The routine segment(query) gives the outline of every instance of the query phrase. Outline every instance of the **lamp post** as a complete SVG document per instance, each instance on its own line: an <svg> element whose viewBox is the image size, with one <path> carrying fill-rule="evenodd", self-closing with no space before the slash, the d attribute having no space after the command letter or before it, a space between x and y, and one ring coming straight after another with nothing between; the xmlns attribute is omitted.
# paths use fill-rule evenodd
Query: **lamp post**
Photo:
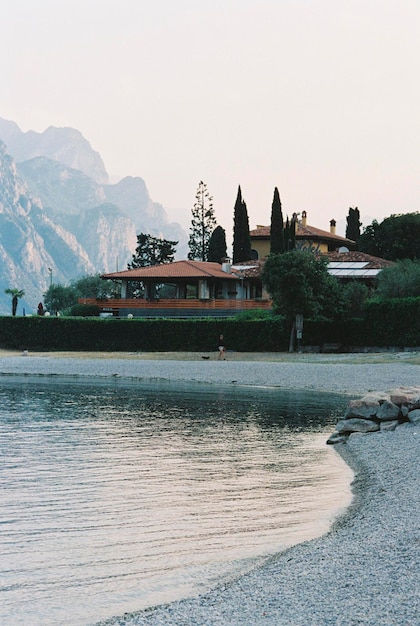
<svg viewBox="0 0 420 626"><path fill-rule="evenodd" d="M52 286L52 268L50 267L48 267L48 271L50 278L50 289Z"/></svg>

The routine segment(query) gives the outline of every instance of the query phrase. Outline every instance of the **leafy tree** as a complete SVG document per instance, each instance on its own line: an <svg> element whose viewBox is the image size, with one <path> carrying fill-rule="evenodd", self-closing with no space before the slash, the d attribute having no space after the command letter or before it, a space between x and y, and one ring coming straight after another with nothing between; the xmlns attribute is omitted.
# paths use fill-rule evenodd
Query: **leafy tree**
<svg viewBox="0 0 420 626"><path fill-rule="evenodd" d="M56 284L51 284L44 296L44 305L46 310L55 315L59 311L63 311L67 309L77 302L77 293L73 286L66 286L58 283Z"/></svg>
<svg viewBox="0 0 420 626"><path fill-rule="evenodd" d="M408 259L404 259L399 261L394 265L383 269L378 276L378 283L375 295L384 298L395 298L416 297L420 296L420 259L414 260Z"/></svg>
<svg viewBox="0 0 420 626"><path fill-rule="evenodd" d="M282 209L278 188L276 187L274 191L271 214L270 243L270 252L273 254L282 253L285 251L284 232L284 227Z"/></svg>
<svg viewBox="0 0 420 626"><path fill-rule="evenodd" d="M197 260L204 261L208 260L209 246L210 237L216 225L216 221L212 202L212 198L209 194L206 184L200 180L196 195L196 201L192 210L192 217L189 241L188 243L190 252L188 254L189 260Z"/></svg>
<svg viewBox="0 0 420 626"><path fill-rule="evenodd" d="M251 243L249 231L249 222L246 204L242 198L241 188L239 185L234 210L233 248L233 262L237 263L249 260L251 259Z"/></svg>
<svg viewBox="0 0 420 626"><path fill-rule="evenodd" d="M137 247L135 252L132 256L131 263L128 264L128 269L134 269L147 266L173 262L176 250L175 248L178 242L158 238L148 234L140 233L137 237Z"/></svg>
<svg viewBox="0 0 420 626"><path fill-rule="evenodd" d="M209 241L208 256L208 261L222 263L222 260L227 257L226 235L225 231L221 226L217 226L212 233Z"/></svg>
<svg viewBox="0 0 420 626"><path fill-rule="evenodd" d="M99 274L87 275L77 279L73 280L69 286L58 284L51 284L44 296L44 303L47 310L53 313L60 311L67 311L78 303L78 298L95 298L102 299L116 295L115 292L116 285L110 280L103 280Z"/></svg>
<svg viewBox="0 0 420 626"><path fill-rule="evenodd" d="M103 280L100 274L96 274L92 275L87 275L75 280L71 281L71 287L73 288L77 298L94 298L103 299L115 295L114 291L115 289L115 283L110 280Z"/></svg>
<svg viewBox="0 0 420 626"><path fill-rule="evenodd" d="M407 258L412 259L420 258L420 212L389 216L380 223L374 220L371 225L366 227L360 237L359 244L359 249L363 252L376 256L395 261L401 259Z"/></svg>
<svg viewBox="0 0 420 626"><path fill-rule="evenodd" d="M360 218L360 213L357 207L353 208L349 207L349 212L347 217L346 238L355 241L357 249L360 236L360 229L361 225Z"/></svg>
<svg viewBox="0 0 420 626"><path fill-rule="evenodd" d="M12 296L12 316L16 316L16 313L18 304L18 300L24 297L25 293L25 291L23 290L19 290L15 288L8 288L4 290L4 294L5 293Z"/></svg>
<svg viewBox="0 0 420 626"><path fill-rule="evenodd" d="M363 315L365 304L369 296L369 288L357 279L346 284L342 287L343 305L343 312L346 317L362 317Z"/></svg>
<svg viewBox="0 0 420 626"><path fill-rule="evenodd" d="M294 250L283 254L269 255L265 263L262 274L262 280L265 287L272 298L275 312L284 315L291 330L290 350L293 350L296 314L301 314L306 318L317 319L321 318L332 319L340 314L342 310L341 290L337 280L330 276L327 269L328 261L325 257L315 255L307 251Z"/></svg>

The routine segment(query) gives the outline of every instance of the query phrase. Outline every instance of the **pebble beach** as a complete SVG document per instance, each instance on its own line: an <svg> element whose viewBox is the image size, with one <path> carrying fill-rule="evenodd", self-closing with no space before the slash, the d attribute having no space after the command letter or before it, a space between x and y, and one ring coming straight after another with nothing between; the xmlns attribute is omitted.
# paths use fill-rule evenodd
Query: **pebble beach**
<svg viewBox="0 0 420 626"><path fill-rule="evenodd" d="M355 472L352 504L345 514L336 520L328 533L320 538L295 546L267 560L264 565L244 576L203 595L117 618L107 623L129 626L139 625L160 626L255 625L292 626L415 625L419 624L420 535L419 530L420 498L418 484L420 449L420 427L409 423L399 426L395 431L351 435L346 443L334 447ZM396 387L420 385L420 358L418 353L386 353L363 355L261 355L228 353L226 361L218 362L215 354L65 353L20 353L0 351L0 376L26 376L119 377L142 380L176 380L194 383L265 386L342 393L354 397L370 391L385 391Z"/></svg>

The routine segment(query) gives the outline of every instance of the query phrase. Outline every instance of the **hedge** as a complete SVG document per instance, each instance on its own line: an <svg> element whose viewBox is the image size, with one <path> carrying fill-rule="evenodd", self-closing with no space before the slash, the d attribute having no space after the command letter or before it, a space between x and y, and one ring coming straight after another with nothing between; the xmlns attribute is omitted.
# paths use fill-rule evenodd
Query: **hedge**
<svg viewBox="0 0 420 626"><path fill-rule="evenodd" d="M377 299L368 301L366 305L365 319L367 331L370 339L374 345L383 346L391 345L398 346L420 346L420 297L409 297L411 298Z"/></svg>
<svg viewBox="0 0 420 626"><path fill-rule="evenodd" d="M39 350L144 351L208 351L217 350L219 334L224 333L228 348L237 351L282 351L287 349L288 341L281 318L274 318L270 320L245 321L205 319L187 320L152 319L84 318L47 317L1 317L0 322L0 347L21 350L28 349Z"/></svg>
<svg viewBox="0 0 420 626"><path fill-rule="evenodd" d="M228 349L244 352L269 351L288 351L290 329L281 317L253 320L229 318L224 320L207 318L177 320L164 318L156 319L42 317L0 317L0 347L12 349L94 351L216 351L219 333L224 333ZM373 300L368 302L364 319L350 319L339 321L315 321L305 320L301 346L322 346L329 343L339 344L342 350L352 346L376 346L381 347L394 346L402 348L420 346L420 297L390 300Z"/></svg>

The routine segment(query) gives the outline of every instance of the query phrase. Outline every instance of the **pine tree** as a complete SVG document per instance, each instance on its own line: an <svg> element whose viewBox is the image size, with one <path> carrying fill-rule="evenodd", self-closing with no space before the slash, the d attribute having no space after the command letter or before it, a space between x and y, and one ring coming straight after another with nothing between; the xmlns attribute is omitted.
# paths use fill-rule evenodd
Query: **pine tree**
<svg viewBox="0 0 420 626"><path fill-rule="evenodd" d="M222 263L223 259L227 257L226 235L225 231L221 226L217 226L212 233L209 242L208 257L208 261Z"/></svg>
<svg viewBox="0 0 420 626"><path fill-rule="evenodd" d="M140 233L137 237L137 247L135 252L132 256L132 261L127 265L128 269L133 269L153 265L173 262L175 253L176 252L175 248L178 242L158 238L148 234Z"/></svg>
<svg viewBox="0 0 420 626"><path fill-rule="evenodd" d="M132 256L131 263L127 264L128 269L134 269L148 266L174 262L175 248L178 242L158 238L148 234L140 233L137 237L137 247L135 252ZM130 281L129 288L132 296L137 297L143 297L145 293L145 288L142 281ZM155 285L148 296L153 297L159 292L159 287Z"/></svg>
<svg viewBox="0 0 420 626"><path fill-rule="evenodd" d="M251 243L249 231L249 222L246 204L242 198L241 189L239 185L234 210L233 248L233 262L236 263L250 260L251 256Z"/></svg>
<svg viewBox="0 0 420 626"><path fill-rule="evenodd" d="M349 213L347 217L346 238L356 242L356 249L358 246L360 235L360 229L361 225L360 218L360 213L357 207L353 208L349 207Z"/></svg>
<svg viewBox="0 0 420 626"><path fill-rule="evenodd" d="M283 216L280 197L277 186L274 191L272 206L271 217L270 240L270 253L276 254L285 252Z"/></svg>
<svg viewBox="0 0 420 626"><path fill-rule="evenodd" d="M208 260L209 242L212 233L216 225L216 221L211 197L207 189L207 185L202 181L200 181L196 195L196 201L192 210L192 217L189 241L188 243L189 247L188 259L204 261Z"/></svg>

